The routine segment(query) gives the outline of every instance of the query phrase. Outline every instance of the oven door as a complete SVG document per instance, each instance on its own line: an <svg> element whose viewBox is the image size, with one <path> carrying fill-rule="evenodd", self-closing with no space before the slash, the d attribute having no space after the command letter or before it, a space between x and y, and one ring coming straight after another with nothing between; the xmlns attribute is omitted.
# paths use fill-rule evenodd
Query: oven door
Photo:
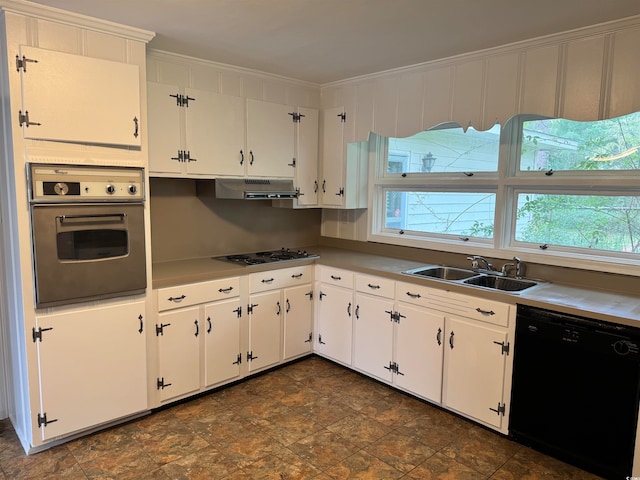
<svg viewBox="0 0 640 480"><path fill-rule="evenodd" d="M33 205L32 210L32 227L36 297L36 308L145 292L146 283L144 204L56 205Z"/></svg>

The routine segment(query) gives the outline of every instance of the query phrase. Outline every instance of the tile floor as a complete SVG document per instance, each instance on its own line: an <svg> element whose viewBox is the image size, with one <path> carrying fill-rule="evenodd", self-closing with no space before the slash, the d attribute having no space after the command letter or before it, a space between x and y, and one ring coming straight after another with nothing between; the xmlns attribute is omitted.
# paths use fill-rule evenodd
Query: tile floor
<svg viewBox="0 0 640 480"><path fill-rule="evenodd" d="M31 456L24 455L9 421L0 421L0 480L29 479L207 479L272 479L281 480L304 479L419 479L597 479L593 475L519 445L499 435L318 357L308 358L202 397L161 410L141 419L78 439Z"/></svg>

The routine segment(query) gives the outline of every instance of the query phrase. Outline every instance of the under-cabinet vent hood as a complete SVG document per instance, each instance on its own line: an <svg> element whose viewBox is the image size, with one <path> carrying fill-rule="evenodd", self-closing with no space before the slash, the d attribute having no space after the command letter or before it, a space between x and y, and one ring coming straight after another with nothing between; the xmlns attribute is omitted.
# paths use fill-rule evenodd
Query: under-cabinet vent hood
<svg viewBox="0 0 640 480"><path fill-rule="evenodd" d="M215 181L215 197L222 199L290 199L297 198L297 192L294 187L292 180L280 179L249 179L237 178L233 179L225 178L217 178Z"/></svg>

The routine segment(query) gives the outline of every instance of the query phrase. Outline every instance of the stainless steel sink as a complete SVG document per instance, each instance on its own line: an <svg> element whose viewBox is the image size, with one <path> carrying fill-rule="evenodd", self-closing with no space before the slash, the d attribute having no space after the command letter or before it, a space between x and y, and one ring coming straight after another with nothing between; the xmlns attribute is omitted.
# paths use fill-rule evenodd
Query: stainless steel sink
<svg viewBox="0 0 640 480"><path fill-rule="evenodd" d="M462 283L483 287L506 291L516 292L521 291L539 284L533 281L513 278L490 275L482 275L467 279Z"/></svg>
<svg viewBox="0 0 640 480"><path fill-rule="evenodd" d="M426 268L422 267L404 272L402 273L413 275L422 276L445 280L463 280L478 275L475 271L452 267L440 266L435 266Z"/></svg>

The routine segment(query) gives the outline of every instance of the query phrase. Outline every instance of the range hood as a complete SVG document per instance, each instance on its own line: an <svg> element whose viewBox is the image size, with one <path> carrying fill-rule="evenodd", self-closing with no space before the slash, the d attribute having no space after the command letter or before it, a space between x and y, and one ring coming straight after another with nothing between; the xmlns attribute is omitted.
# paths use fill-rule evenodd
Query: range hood
<svg viewBox="0 0 640 480"><path fill-rule="evenodd" d="M293 180L281 179L255 179L233 178L215 178L215 197L221 199L292 199L297 198L298 194L293 185Z"/></svg>

